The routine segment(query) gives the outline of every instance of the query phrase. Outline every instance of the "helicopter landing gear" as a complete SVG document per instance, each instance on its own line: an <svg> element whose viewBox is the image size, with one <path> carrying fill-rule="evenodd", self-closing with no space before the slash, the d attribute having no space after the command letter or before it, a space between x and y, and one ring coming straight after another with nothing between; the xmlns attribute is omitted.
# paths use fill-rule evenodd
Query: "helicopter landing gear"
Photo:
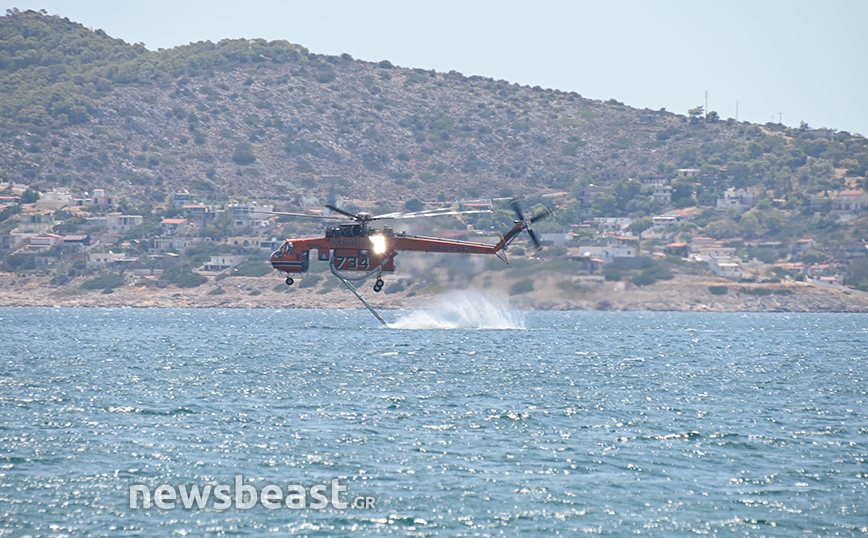
<svg viewBox="0 0 868 538"><path fill-rule="evenodd" d="M286 285L288 286L292 286L294 283L294 279L291 277L287 277L285 281Z"/></svg>
<svg viewBox="0 0 868 538"><path fill-rule="evenodd" d="M376 283L375 283L373 288L375 292L380 292L382 289L384 285L384 281L381 279L377 279Z"/></svg>

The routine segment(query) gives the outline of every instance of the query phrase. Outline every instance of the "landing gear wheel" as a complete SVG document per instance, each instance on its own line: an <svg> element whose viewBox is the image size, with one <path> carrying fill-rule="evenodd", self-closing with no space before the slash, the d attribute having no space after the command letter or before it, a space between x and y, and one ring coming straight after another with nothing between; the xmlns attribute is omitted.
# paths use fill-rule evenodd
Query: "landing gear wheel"
<svg viewBox="0 0 868 538"><path fill-rule="evenodd" d="M294 279L291 277L287 277L285 281L286 285L291 286L294 284Z"/></svg>
<svg viewBox="0 0 868 538"><path fill-rule="evenodd" d="M384 281L382 279L378 279L375 284L373 288L375 292L380 292L382 289L384 285Z"/></svg>

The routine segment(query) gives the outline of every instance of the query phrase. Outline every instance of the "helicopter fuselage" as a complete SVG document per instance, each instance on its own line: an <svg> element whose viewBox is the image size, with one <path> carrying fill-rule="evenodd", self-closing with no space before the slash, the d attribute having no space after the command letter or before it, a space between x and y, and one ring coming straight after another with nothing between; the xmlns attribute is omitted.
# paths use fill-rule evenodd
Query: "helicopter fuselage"
<svg viewBox="0 0 868 538"><path fill-rule="evenodd" d="M489 244L410 235L393 232L390 228L379 229L369 228L363 223L344 224L327 229L324 238L289 239L271 255L271 264L277 270L293 274L308 272L310 261L310 251L317 249L317 260L328 261L337 271L394 272L394 258L399 251L443 253L493 254L506 261L502 252L524 227L523 222L516 222L497 244Z"/></svg>

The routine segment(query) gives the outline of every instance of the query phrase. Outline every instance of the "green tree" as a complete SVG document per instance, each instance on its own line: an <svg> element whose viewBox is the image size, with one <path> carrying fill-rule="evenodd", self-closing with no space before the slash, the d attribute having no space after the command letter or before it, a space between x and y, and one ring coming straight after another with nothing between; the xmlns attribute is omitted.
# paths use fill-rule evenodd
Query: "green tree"
<svg viewBox="0 0 868 538"><path fill-rule="evenodd" d="M413 212L420 211L424 209L424 203L417 198L413 198L405 202L405 207L408 211Z"/></svg>
<svg viewBox="0 0 868 538"><path fill-rule="evenodd" d="M653 226L653 221L651 217L643 217L632 222L628 227L630 231L640 237L642 233Z"/></svg>
<svg viewBox="0 0 868 538"><path fill-rule="evenodd" d="M845 273L844 283L863 291L868 291L868 258L862 258L850 263Z"/></svg>
<svg viewBox="0 0 868 538"><path fill-rule="evenodd" d="M617 209L622 212L625 212L628 204L635 198L641 194L642 186L640 182L634 179L623 180L616 183L613 188L613 195L615 198L615 202Z"/></svg>
<svg viewBox="0 0 868 538"><path fill-rule="evenodd" d="M232 157L233 162L239 165L246 165L253 164L256 160L255 154L253 152L252 146L248 143L239 143L235 150Z"/></svg>
<svg viewBox="0 0 868 538"><path fill-rule="evenodd" d="M693 192L693 184L686 182L674 182L672 186L671 202L675 202L682 199L691 197Z"/></svg>
<svg viewBox="0 0 868 538"><path fill-rule="evenodd" d="M828 255L821 251L816 249L808 248L801 253L800 257L803 262L807 264L814 264L823 263L829 260L830 258Z"/></svg>
<svg viewBox="0 0 868 538"><path fill-rule="evenodd" d="M40 198L40 193L34 189L28 188L21 196L21 204L29 204L37 202Z"/></svg>
<svg viewBox="0 0 868 538"><path fill-rule="evenodd" d="M598 193L594 197L592 203L592 210L595 216L600 217L611 217L616 216L617 199L613 195L609 195Z"/></svg>
<svg viewBox="0 0 868 538"><path fill-rule="evenodd" d="M753 213L749 213L744 215L739 222L739 227L743 236L747 238L753 238L759 233L761 226L758 218Z"/></svg>

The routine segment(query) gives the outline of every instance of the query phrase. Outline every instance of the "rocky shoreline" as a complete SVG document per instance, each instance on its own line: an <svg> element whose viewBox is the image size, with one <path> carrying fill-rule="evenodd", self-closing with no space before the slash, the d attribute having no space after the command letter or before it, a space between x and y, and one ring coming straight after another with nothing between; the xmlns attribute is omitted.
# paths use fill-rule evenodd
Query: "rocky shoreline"
<svg viewBox="0 0 868 538"><path fill-rule="evenodd" d="M566 276L549 272L535 277L532 290L516 294L513 280L484 272L468 281L429 288L410 287L394 293L375 293L365 286L359 290L373 307L381 309L424 309L450 294L480 293L484 297L496 297L512 307L533 310L684 311L753 312L868 312L868 294L840 287L830 288L807 283L787 281L780 283L742 284L720 279L679 274L675 279L640 288L626 281L610 282L598 277ZM331 279L324 279L322 284L307 288L287 287L273 277L230 277L219 280L213 279L199 287L182 289L172 286L161 288L133 283L109 291L80 289L84 279L77 279L60 286L51 286L49 277L27 276L5 273L0 275L0 306L83 307L226 308L364 308L353 295ZM727 286L726 294L712 294L712 286Z"/></svg>

